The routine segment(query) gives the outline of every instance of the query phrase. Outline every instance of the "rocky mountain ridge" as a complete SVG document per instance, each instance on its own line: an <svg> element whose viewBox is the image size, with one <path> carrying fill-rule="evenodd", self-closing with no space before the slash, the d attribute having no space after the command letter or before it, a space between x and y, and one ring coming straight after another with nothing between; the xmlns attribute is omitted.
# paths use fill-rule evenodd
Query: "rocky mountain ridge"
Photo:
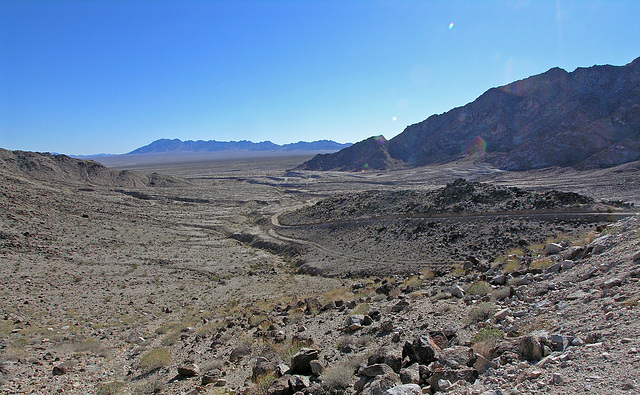
<svg viewBox="0 0 640 395"><path fill-rule="evenodd" d="M311 142L300 141L296 143L292 143L280 145L268 141L264 141L256 143L244 140L240 141L220 141L212 140L206 141L200 140L194 141L192 140L182 141L178 139L159 139L147 145L132 151L130 154L137 154L167 152L210 152L239 150L258 151L281 151L285 152L296 151L337 151L352 145L348 143L339 143L329 140L319 140Z"/></svg>
<svg viewBox="0 0 640 395"><path fill-rule="evenodd" d="M583 169L615 166L640 159L640 58L624 66L594 66L569 72L558 68L500 87L490 89L473 102L409 126L400 134L379 147L357 151L360 143L330 156L318 156L300 165L299 169L357 171L367 169L389 169L400 166L419 166L452 161L472 155L504 170L524 170L558 166L570 166Z"/></svg>
<svg viewBox="0 0 640 395"><path fill-rule="evenodd" d="M82 160L59 154L42 153L22 151L9 151L0 148L0 174L12 178L20 176L37 180L79 183L109 187L122 187L163 186L178 186L186 184L187 180L155 173L148 175L134 171L124 170L119 171L108 168L99 163L89 160Z"/></svg>

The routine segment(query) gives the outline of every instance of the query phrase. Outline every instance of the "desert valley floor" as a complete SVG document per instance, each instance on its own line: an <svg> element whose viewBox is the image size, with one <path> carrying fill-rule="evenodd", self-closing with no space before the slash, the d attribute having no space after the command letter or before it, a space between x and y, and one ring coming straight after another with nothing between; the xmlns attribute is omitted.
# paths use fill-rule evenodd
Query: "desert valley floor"
<svg viewBox="0 0 640 395"><path fill-rule="evenodd" d="M555 168L524 172L504 172L475 161L385 172L319 172L290 170L309 157L255 158L178 163L103 163L114 168L132 170L114 178L81 179L56 167L46 155L15 159L5 150L0 175L0 388L6 393L115 393L382 394L443 393L458 394L637 393L640 389L640 220L635 207L640 204L640 162L590 172Z"/></svg>

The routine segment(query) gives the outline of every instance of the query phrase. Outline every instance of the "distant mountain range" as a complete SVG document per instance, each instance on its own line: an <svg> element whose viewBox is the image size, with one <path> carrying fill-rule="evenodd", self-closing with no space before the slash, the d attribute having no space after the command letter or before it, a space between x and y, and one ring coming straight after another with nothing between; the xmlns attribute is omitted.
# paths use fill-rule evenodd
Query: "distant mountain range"
<svg viewBox="0 0 640 395"><path fill-rule="evenodd" d="M284 152L299 151L338 151L350 146L351 142L343 144L328 140L322 140L310 142L306 142L302 141L295 143L280 145L267 141L256 143L247 140L226 142L213 140L207 141L200 140L196 141L189 140L184 142L178 139L161 139L130 152L129 154L164 153L173 152L211 152L240 150L253 151L280 151Z"/></svg>
<svg viewBox="0 0 640 395"><path fill-rule="evenodd" d="M610 167L640 159L640 58L624 66L594 66L569 72L558 68L500 87L490 89L473 102L409 126L399 135L388 141L381 137L368 139L332 154L318 155L298 167L298 169L355 171L365 169L386 169L444 163L467 157L476 157L505 170L524 170L556 166L582 168Z"/></svg>

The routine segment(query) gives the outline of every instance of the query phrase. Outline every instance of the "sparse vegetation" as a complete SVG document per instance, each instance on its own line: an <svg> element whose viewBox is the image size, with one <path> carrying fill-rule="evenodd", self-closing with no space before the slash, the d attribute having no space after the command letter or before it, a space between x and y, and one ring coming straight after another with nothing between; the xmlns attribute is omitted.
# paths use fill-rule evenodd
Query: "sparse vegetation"
<svg viewBox="0 0 640 395"><path fill-rule="evenodd" d="M165 348L157 348L151 350L146 353L140 358L139 367L144 373L149 373L161 368L171 365L171 357L169 349Z"/></svg>
<svg viewBox="0 0 640 395"><path fill-rule="evenodd" d="M484 302L478 304L472 308L469 312L467 316L467 322L471 323L488 320L492 315L494 311L494 305L488 302Z"/></svg>
<svg viewBox="0 0 640 395"><path fill-rule="evenodd" d="M479 281L474 283L467 289L467 293L470 295L479 296L484 296L488 294L491 289L488 283L484 281Z"/></svg>
<svg viewBox="0 0 640 395"><path fill-rule="evenodd" d="M345 389L350 386L354 376L353 368L347 363L344 363L328 369L322 374L321 378L323 386L332 391Z"/></svg>

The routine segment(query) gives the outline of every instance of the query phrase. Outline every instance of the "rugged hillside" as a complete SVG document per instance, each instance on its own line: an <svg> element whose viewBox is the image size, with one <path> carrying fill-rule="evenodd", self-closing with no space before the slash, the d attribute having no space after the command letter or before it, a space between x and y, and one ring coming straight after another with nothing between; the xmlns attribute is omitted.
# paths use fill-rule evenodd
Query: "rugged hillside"
<svg viewBox="0 0 640 395"><path fill-rule="evenodd" d="M178 186L189 182L183 179L157 174L149 175L127 170L119 171L110 169L96 162L84 160L75 159L65 155L54 155L47 153L40 153L20 151L11 151L0 149L0 174L11 177L18 176L26 176L38 180L46 181L77 182L110 187L125 187L129 188L147 186Z"/></svg>
<svg viewBox="0 0 640 395"><path fill-rule="evenodd" d="M179 152L183 151L202 152L230 151L237 150L260 151L336 151L350 146L350 143L343 144L328 140L322 140L311 142L306 142L302 141L295 143L280 145L267 141L256 143L249 141L237 141L225 142L212 140L208 141L199 140L195 141L190 140L184 141L177 139L161 139L155 141L148 145L134 150L130 154L159 153L157 152Z"/></svg>
<svg viewBox="0 0 640 395"><path fill-rule="evenodd" d="M319 154L311 160L302 165L306 170L324 170L331 169L345 171L356 171L366 169L381 169L394 167L397 161L390 157L388 150L389 142L382 136L372 137L355 144L348 148L332 154Z"/></svg>
<svg viewBox="0 0 640 395"><path fill-rule="evenodd" d="M578 168L593 168L613 166L640 159L640 58L625 66L595 66L588 68L579 68L570 73L558 68L497 88L490 89L473 102L440 115L434 115L422 122L410 126L383 147L393 160L411 166L416 166L453 161L462 157L475 155L502 169L511 170L524 170L556 166L570 166ZM359 152L349 153L355 148L348 148L338 154L333 158L317 157L301 165L302 169L318 170L341 169L354 170L361 161ZM368 168L383 169L391 168L386 161L379 161Z"/></svg>

